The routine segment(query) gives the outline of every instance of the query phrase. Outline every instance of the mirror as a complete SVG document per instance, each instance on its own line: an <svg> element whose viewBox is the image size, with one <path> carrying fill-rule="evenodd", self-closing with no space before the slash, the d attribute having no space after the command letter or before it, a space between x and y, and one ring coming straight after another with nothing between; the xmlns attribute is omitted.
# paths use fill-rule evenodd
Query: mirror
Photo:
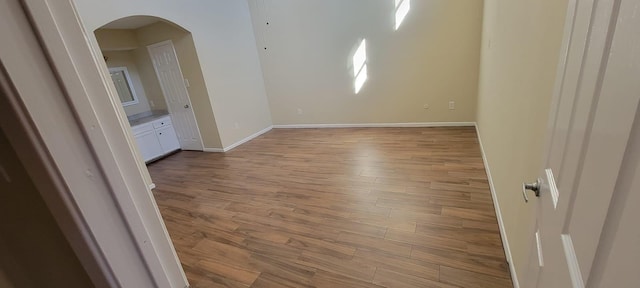
<svg viewBox="0 0 640 288"><path fill-rule="evenodd" d="M114 68L109 68L110 74L120 99L123 106L127 106L139 103L138 102L138 99L133 88L132 82L126 67L112 67Z"/></svg>

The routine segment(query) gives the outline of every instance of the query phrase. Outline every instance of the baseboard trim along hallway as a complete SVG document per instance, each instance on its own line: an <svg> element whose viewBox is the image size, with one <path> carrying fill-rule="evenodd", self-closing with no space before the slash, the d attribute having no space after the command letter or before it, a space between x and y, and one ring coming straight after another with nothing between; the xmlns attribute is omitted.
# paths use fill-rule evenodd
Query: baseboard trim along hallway
<svg viewBox="0 0 640 288"><path fill-rule="evenodd" d="M301 129L316 128L399 128L422 127L471 127L475 126L475 122L411 122L409 123L363 123L341 124L295 124L273 125L273 128L280 129L303 128Z"/></svg>
<svg viewBox="0 0 640 288"><path fill-rule="evenodd" d="M325 128L399 128L422 127L475 127L475 122L410 122L408 123L363 123L341 124L294 124L272 125L228 146L224 148L204 148L203 152L212 152L216 153L227 152L273 129L302 129Z"/></svg>
<svg viewBox="0 0 640 288"><path fill-rule="evenodd" d="M204 148L203 151L206 152L214 152L218 153L223 152L227 152L251 140L263 134L268 132L274 128L273 126L269 126L253 134L248 136L242 140L238 141L231 145L224 148Z"/></svg>

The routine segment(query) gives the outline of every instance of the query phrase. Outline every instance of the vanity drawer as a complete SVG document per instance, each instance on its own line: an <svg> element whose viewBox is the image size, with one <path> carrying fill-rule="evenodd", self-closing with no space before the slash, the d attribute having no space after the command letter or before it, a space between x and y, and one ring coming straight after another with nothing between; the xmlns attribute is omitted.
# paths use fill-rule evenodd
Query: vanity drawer
<svg viewBox="0 0 640 288"><path fill-rule="evenodd" d="M154 129L154 125L153 127L152 123L146 123L148 124L143 124L134 126L132 127L132 131L134 136L148 131L153 131Z"/></svg>
<svg viewBox="0 0 640 288"><path fill-rule="evenodd" d="M152 122L153 126L153 128L158 129L167 126L172 125L171 120L169 116L159 119Z"/></svg>

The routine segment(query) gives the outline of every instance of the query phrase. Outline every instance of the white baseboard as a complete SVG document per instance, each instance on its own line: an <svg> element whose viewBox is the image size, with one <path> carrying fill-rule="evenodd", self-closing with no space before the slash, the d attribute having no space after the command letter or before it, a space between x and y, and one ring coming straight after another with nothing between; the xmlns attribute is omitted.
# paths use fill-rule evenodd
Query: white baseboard
<svg viewBox="0 0 640 288"><path fill-rule="evenodd" d="M206 152L210 152L219 153L224 152L224 149L222 148L204 148L203 151Z"/></svg>
<svg viewBox="0 0 640 288"><path fill-rule="evenodd" d="M496 191L493 182L490 170L489 165L482 142L478 126L474 123L476 130L483 160L493 201L496 216L498 221L500 233L503 241L503 248L505 253L506 259L508 262L510 270L514 288L518 288L520 287L518 279L512 257L509 244L504 226L503 220L498 200L496 195Z"/></svg>
<svg viewBox="0 0 640 288"><path fill-rule="evenodd" d="M269 126L239 141L231 145L226 147L223 149L225 153L226 152L229 151L245 143L261 135L270 131L273 127L274 126Z"/></svg>
<svg viewBox="0 0 640 288"><path fill-rule="evenodd" d="M208 152L220 153L229 151L273 129L313 128L376 128L409 127L474 127L476 122L415 122L413 123L366 123L344 124L297 124L275 125L270 126L247 137L231 145L224 148L204 148L203 151Z"/></svg>
<svg viewBox="0 0 640 288"><path fill-rule="evenodd" d="M475 122L415 122L411 123L365 123L343 124L293 124L277 125L273 125L273 128L279 129L302 128L381 128L404 127L458 127L475 126Z"/></svg>
<svg viewBox="0 0 640 288"><path fill-rule="evenodd" d="M154 183L152 183L148 185L149 189L152 190L157 187L156 186Z"/></svg>
<svg viewBox="0 0 640 288"><path fill-rule="evenodd" d="M257 132L239 141L238 141L231 145L223 148L204 148L203 151L206 152L216 152L218 153L223 152L227 152L251 140L265 133L270 131L273 127L274 126L269 126L264 129Z"/></svg>

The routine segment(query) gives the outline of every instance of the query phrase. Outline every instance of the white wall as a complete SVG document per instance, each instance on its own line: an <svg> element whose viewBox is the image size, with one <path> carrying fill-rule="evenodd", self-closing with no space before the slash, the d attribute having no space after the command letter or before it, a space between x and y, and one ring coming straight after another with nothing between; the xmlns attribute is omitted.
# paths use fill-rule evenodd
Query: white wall
<svg viewBox="0 0 640 288"><path fill-rule="evenodd" d="M324 0L310 1L288 0L249 0L262 66L274 124L416 122L475 121L482 20L482 0L411 0L411 10L398 30L394 29L394 0ZM351 58L362 38L366 38L369 78L359 94L354 93L353 74ZM456 110L448 110L449 100L456 100ZM431 106L428 110L423 109L424 104Z"/></svg>
<svg viewBox="0 0 640 288"><path fill-rule="evenodd" d="M531 230L529 226L532 222L534 202L528 205L523 201L521 186L523 181L532 181L538 177L542 164L544 144L550 105L563 31L567 0L544 0L540 1L520 0L485 0L485 7L481 66L477 116L478 127L488 162L508 241L505 245L509 245L515 267L518 275L523 275L526 268L531 238Z"/></svg>
<svg viewBox="0 0 640 288"><path fill-rule="evenodd" d="M137 15L155 16L166 19L179 25L191 32L201 64L203 74L223 146L227 147L244 138L271 125L271 117L269 109L253 33L248 5L247 1L203 0L194 0L189 2L165 0L140 0L136 1L116 0L110 1L88 0L75 0L75 4L90 41L97 52L99 48L92 31L110 22L125 17Z"/></svg>

